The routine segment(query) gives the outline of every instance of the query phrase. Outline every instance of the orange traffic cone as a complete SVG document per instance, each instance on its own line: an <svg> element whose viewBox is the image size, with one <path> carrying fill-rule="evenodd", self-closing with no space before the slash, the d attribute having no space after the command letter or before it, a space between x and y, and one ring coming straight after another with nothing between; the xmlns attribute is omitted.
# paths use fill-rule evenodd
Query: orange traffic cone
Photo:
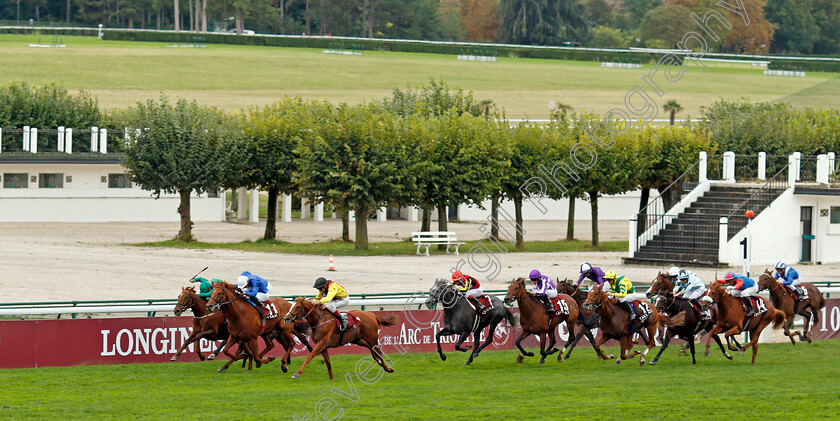
<svg viewBox="0 0 840 421"><path fill-rule="evenodd" d="M330 255L329 266L328 271L336 271L334 263L333 255Z"/></svg>

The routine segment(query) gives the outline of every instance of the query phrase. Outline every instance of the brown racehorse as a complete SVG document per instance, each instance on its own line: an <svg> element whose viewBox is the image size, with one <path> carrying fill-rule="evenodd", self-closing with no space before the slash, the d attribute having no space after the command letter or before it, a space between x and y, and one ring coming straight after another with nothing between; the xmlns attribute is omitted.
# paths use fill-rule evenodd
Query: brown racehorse
<svg viewBox="0 0 840 421"><path fill-rule="evenodd" d="M525 351L521 346L521 341L531 335L538 335L540 342L540 350L541 358L538 364L543 364L547 356L557 352L557 348L553 348L556 342L555 329L560 323L565 321L571 332L578 321L578 305L571 296L564 294L558 294L559 299L565 301L570 314L549 317L542 301L527 291L524 278L518 278L509 285L508 291L504 299L505 304L512 305L513 301L517 300L521 315L520 322L523 331L515 343L523 355L531 357L533 353ZM573 338L571 334L565 347L558 353L558 362L563 361L563 355ZM550 340L546 352L546 334Z"/></svg>
<svg viewBox="0 0 840 421"><path fill-rule="evenodd" d="M746 323L750 338L750 342L741 347L737 353L741 354L751 345L753 349L752 363L754 364L756 358L760 333L772 322L774 330L780 328L785 319L785 313L774 308L772 304L762 297L758 297L764 302L767 311L761 315L748 318L746 312L743 308L740 299L730 295L721 281L715 281L709 287L709 295L717 306L716 324L709 333L709 337L707 338L705 356L711 355L709 350L712 337L723 331L726 339L732 336L742 332ZM726 357L732 359L727 352Z"/></svg>
<svg viewBox="0 0 840 421"><path fill-rule="evenodd" d="M574 334L575 326L568 326L570 337L574 337L570 345L567 343L568 350L563 360L569 359L572 351L582 337L585 336L593 346L597 357L601 357L594 345L596 343L594 335L591 330L598 327L599 323L599 317L597 312L585 309L581 306L587 297L586 291L580 289L576 286L572 286L568 280L558 281L557 284L558 292L564 294L571 296L575 301L578 307L579 313L577 321L578 333Z"/></svg>
<svg viewBox="0 0 840 421"><path fill-rule="evenodd" d="M180 316L184 311L188 309L192 310L194 317L192 323L192 333L170 360L176 362L178 358L189 345L201 339L206 339L212 341L220 340L224 341L214 352L207 357L208 360L213 360L223 348L229 336L225 317L222 312L210 313L206 308L207 300L198 296L194 287L183 287L174 310L175 316ZM196 353L202 362L205 358L201 352L200 347L196 345Z"/></svg>
<svg viewBox="0 0 840 421"><path fill-rule="evenodd" d="M808 291L809 300L796 302L790 294L773 276L773 272L766 269L764 274L760 275L758 283L760 290L769 290L771 299L775 307L785 313L786 317L786 321L784 325L784 334L789 337L790 341L795 345L795 341L794 336L799 334L800 340L805 340L810 343L812 339L811 335L818 322L818 313L825 305L825 300L818 288L810 283L803 283L799 284ZM805 320L804 323L803 334L797 331L789 332L796 314L803 316Z"/></svg>
<svg viewBox="0 0 840 421"><path fill-rule="evenodd" d="M393 372L393 369L387 366L382 357L382 353L379 346L379 329L384 326L390 326L396 324L399 320L395 314L385 320L371 312L359 310L349 311L348 318L352 314L359 318L361 325L351 329L341 332L334 316L328 311L316 300L303 297L297 297L282 320L288 324L300 320L306 320L312 327L312 339L315 344L298 371L292 377L297 379L311 360L318 355L323 355L328 371L330 379L334 379L328 349L350 343L365 347L369 349L374 360L387 372Z"/></svg>
<svg viewBox="0 0 840 421"><path fill-rule="evenodd" d="M243 295L237 291L235 285L224 283L217 283L207 304L207 308L212 311L220 308L227 319L230 337L223 351L230 359L225 365L218 370L222 373L235 361L241 360L242 356L231 354L229 350L233 343L238 343L243 351L254 358L257 362L263 364L273 361L274 357L263 359L264 355L275 347L271 339L272 331L276 328L280 329L282 333L276 336L286 349L286 353L281 361L281 368L286 372L285 366L294 345L291 333L293 325L284 325L280 323L280 308L288 308L288 301L275 296L269 300L277 308L278 316L266 320L265 330L262 330L262 321L258 313ZM262 353L258 353L258 343L257 338L262 336L266 346ZM249 371L251 366L249 361Z"/></svg>
<svg viewBox="0 0 840 421"><path fill-rule="evenodd" d="M606 360L615 357L611 354L607 357L599 347L609 339L619 340L621 352L620 357L616 362L617 366L622 360L632 358L641 353L640 364L645 365L645 357L649 351L656 344L653 340L655 332L659 324L666 326L681 326L685 321L685 314L681 313L673 317L669 317L659 313L649 302L645 301L652 313L641 324L640 330L647 330L647 348L642 352L636 351L631 355L626 355L633 347L631 328L634 322L639 323L638 317L633 323L629 319L629 313L625 306L609 298L605 292L601 290L602 285L597 285L591 288L583 305L584 308L596 310L600 317L600 330L598 338L594 346L600 357Z"/></svg>

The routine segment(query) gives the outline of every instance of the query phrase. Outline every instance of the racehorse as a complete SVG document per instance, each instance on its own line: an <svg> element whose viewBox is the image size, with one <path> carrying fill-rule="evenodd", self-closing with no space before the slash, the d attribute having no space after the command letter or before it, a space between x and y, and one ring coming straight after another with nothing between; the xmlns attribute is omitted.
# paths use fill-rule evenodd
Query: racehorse
<svg viewBox="0 0 840 421"><path fill-rule="evenodd" d="M769 269L760 275L758 283L760 290L770 290L771 301L776 308L784 312L786 316L786 321L784 325L784 334L789 337L790 341L795 345L794 335L799 335L800 339L811 343L812 339L811 335L818 322L818 313L825 305L825 300L818 288L810 283L801 283L800 285L808 291L809 299L797 302L793 298L787 290L773 277L773 273ZM804 323L803 334L797 331L789 332L796 314L803 316L805 320Z"/></svg>
<svg viewBox="0 0 840 421"><path fill-rule="evenodd" d="M188 345L200 340L205 339L212 341L221 340L223 341L216 350L206 358L213 361L226 344L229 336L226 321L224 314L220 312L210 313L207 309L207 300L197 295L193 286L190 287L183 287L174 310L174 315L179 316L187 309L192 310L194 317L192 323L192 332L191 334L170 360L175 362ZM205 357L201 352L200 347L196 346L196 352L200 360L204 361Z"/></svg>
<svg viewBox="0 0 840 421"><path fill-rule="evenodd" d="M558 294L558 300L564 301L569 314L549 316L542 301L527 291L524 278L518 278L509 285L508 291L504 299L504 303L510 306L516 299L520 310L520 324L522 328L522 332L515 343L524 356L535 356L530 352L526 352L521 346L521 341L531 335L538 335L540 340L540 350L541 358L538 364L544 364L546 356L558 351L554 346L556 342L555 327L564 321L571 331L577 322L579 312L577 303L571 296L564 294ZM558 362L563 361L563 354L573 339L571 334L566 346L558 353ZM550 340L546 352L546 334Z"/></svg>
<svg viewBox="0 0 840 421"><path fill-rule="evenodd" d="M640 366L645 364L645 357L649 351L655 344L653 340L656 329L659 324L667 326L679 326L685 323L685 314L679 314L673 318L658 313L655 308L645 301L652 313L642 322L629 320L629 313L624 306L608 298L606 292L602 291L602 285L595 285L589 292L582 307L597 311L600 317L599 336L594 346L600 357L605 360L615 358L612 354L608 356L604 354L600 347L605 342L610 339L619 340L621 353L616 362L618 366L622 360L632 358L641 353ZM640 330L647 330L648 338L644 338L647 346L643 352L636 351L628 357L627 353L632 347L632 327L634 323L640 323Z"/></svg>
<svg viewBox="0 0 840 421"><path fill-rule="evenodd" d="M217 371L223 373L235 361L241 360L242 356L231 354L229 350L233 343L239 343L240 347L244 352L253 357L258 364L263 364L273 361L274 357L263 359L264 355L273 349L272 332L276 327L279 331L273 334L286 349L286 353L281 360L281 368L285 373L287 370L286 365L289 360L294 343L291 332L294 325L280 325L279 311L288 307L288 303L285 299L278 297L270 298L269 302L278 310L278 316L266 319L264 328L259 314L245 297L237 291L235 286L227 283L217 283L207 304L208 310L221 309L228 321L228 329L230 333L230 337L223 351L230 359L225 365ZM263 353L258 353L258 344L257 339L261 335L266 345ZM251 363L249 362L249 370L251 370Z"/></svg>
<svg viewBox="0 0 840 421"><path fill-rule="evenodd" d="M648 290L646 292L646 296L649 300L658 295L664 295L668 292L672 292L674 288L673 282L671 281L666 273L658 272L657 276L656 276Z"/></svg>
<svg viewBox="0 0 840 421"><path fill-rule="evenodd" d="M399 320L395 314L385 320L371 312L356 310L348 312L348 320L354 316L358 319L359 326L352 328L352 323L348 323L348 327L344 332L340 331L337 320L332 313L325 309L321 303L313 299L298 297L294 301L283 318L284 323L289 324L301 320L306 320L312 328L312 339L315 344L300 368L292 377L297 380L306 366L316 355L322 355L325 361L330 379L334 380L328 349L351 343L368 348L374 360L387 372L393 372L392 368L388 367L382 357L382 353L379 346L379 329L384 326L390 326L396 324Z"/></svg>
<svg viewBox="0 0 840 421"><path fill-rule="evenodd" d="M685 323L680 326L667 327L665 330L665 335L659 351L652 361L649 362L650 365L655 365L673 337L676 336L686 341L691 353L692 359L692 363L696 365L694 337L696 332L707 330L711 330L714 325L713 321L701 320L699 311L688 301L676 298L671 291L667 291L664 295L657 295L655 301L655 306L657 311L670 317L673 317L680 313L684 314L685 319ZM715 339L724 355L728 355L719 337L715 335Z"/></svg>
<svg viewBox="0 0 840 421"><path fill-rule="evenodd" d="M494 296L489 297L494 308L484 314L479 316L463 295L458 293L454 287L445 279L437 279L429 292L429 297L424 304L430 309L434 308L437 303L442 303L444 307L443 328L436 335L437 349L441 359L445 362L446 356L442 351L440 341L441 336L456 334L460 335L455 345L455 349L462 352L468 351L472 346L461 347L464 341L473 333L475 345L468 361L464 364L468 365L479 355L480 351L490 344L493 340L496 327L503 319L507 321L509 327L514 327L518 325L518 316L516 317L504 306L501 300ZM480 342L480 332L489 325L488 337L482 345Z"/></svg>
<svg viewBox="0 0 840 421"><path fill-rule="evenodd" d="M576 286L572 286L568 280L558 281L557 284L558 292L564 294L571 296L575 301L579 309L579 313L577 321L578 332L575 336L574 332L575 326L568 325L570 337L574 337L571 344L567 344L568 350L563 360L569 359L572 352L580 339L585 336L593 346L597 357L601 357L594 345L596 342L594 335L591 330L599 327L600 319L598 313L592 310L584 309L582 305L587 297L587 293Z"/></svg>
<svg viewBox="0 0 840 421"><path fill-rule="evenodd" d="M785 313L774 308L772 304L762 297L758 297L768 310L760 315L748 318L746 312L743 308L739 299L730 295L722 282L718 281L710 284L708 295L717 305L716 324L709 333L709 337L706 342L705 355L710 356L709 350L711 338L723 331L726 338L742 332L746 326L750 338L750 342L739 348L738 354L742 354L751 345L753 349L752 363L754 364L756 358L760 333L772 322L774 330L780 328L785 319ZM731 359L730 355L726 353L726 357Z"/></svg>

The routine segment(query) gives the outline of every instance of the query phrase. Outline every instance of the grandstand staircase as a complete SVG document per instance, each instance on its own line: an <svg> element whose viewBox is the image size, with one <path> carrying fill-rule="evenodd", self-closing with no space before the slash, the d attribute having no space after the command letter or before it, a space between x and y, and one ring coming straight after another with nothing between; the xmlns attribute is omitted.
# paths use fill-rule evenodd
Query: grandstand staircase
<svg viewBox="0 0 840 421"><path fill-rule="evenodd" d="M718 262L719 238L719 222L721 217L729 217L757 195L762 185L750 184L712 184L706 192L682 212L664 221L662 229L638 249L631 258L623 258L624 263L631 264L666 265L676 264L713 267L724 266ZM774 190L771 197L761 203L751 203L750 208L757 215L769 206L770 202L781 194L785 190ZM730 238L740 230L741 226L730 224L728 236Z"/></svg>

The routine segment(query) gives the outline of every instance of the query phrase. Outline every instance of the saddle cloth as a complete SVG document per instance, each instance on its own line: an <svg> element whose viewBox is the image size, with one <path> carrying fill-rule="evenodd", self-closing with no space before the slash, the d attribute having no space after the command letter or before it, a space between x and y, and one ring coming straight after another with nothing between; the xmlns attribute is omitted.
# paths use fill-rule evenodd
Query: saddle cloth
<svg viewBox="0 0 840 421"><path fill-rule="evenodd" d="M647 301L635 300L632 303L634 308L641 309L642 313L639 318L640 321L644 321L653 313Z"/></svg>
<svg viewBox="0 0 840 421"><path fill-rule="evenodd" d="M759 297L754 296L750 296L748 300L751 300L756 311L752 316L752 317L761 315L767 311L766 307L763 300ZM745 312L749 313L751 310L749 305L743 297L739 297Z"/></svg>
<svg viewBox="0 0 840 421"><path fill-rule="evenodd" d="M474 299L479 301L484 307L484 311L479 311L477 307L468 299L467 301L472 308L474 309L479 316L483 316L494 309L494 306L489 296L486 295L482 295Z"/></svg>
<svg viewBox="0 0 840 421"><path fill-rule="evenodd" d="M351 330L362 324L360 320L355 314L349 313L339 313L347 316L347 327L346 331ZM340 320L336 319L336 326L340 328Z"/></svg>
<svg viewBox="0 0 840 421"><path fill-rule="evenodd" d="M809 299L809 296L807 288L803 287L800 286L803 293L801 294L798 293L796 288L783 285L787 290L793 299L796 301L806 300Z"/></svg>
<svg viewBox="0 0 840 421"><path fill-rule="evenodd" d="M568 315L570 311L568 305L565 300L562 300L559 296L551 299L552 307L552 311L557 315Z"/></svg>
<svg viewBox="0 0 840 421"><path fill-rule="evenodd" d="M270 319L278 317L279 315L275 305L271 302L264 302L259 308L263 312L265 319ZM255 309L259 309L258 308L252 301L248 301Z"/></svg>

